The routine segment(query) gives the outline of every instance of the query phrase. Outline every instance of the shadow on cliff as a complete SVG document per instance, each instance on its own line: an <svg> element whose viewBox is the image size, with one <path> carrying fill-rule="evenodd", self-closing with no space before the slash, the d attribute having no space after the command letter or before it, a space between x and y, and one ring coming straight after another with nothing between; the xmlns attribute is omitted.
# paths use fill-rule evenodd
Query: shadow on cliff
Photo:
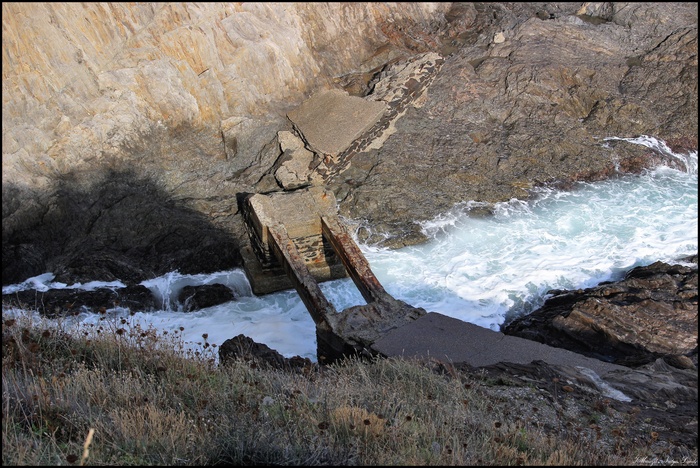
<svg viewBox="0 0 700 468"><path fill-rule="evenodd" d="M184 274L206 273L231 269L241 265L239 248L233 235L214 225L202 214L173 199L151 180L130 170L110 170L96 172L75 172L62 176L53 189L47 192L35 193L14 184L3 184L3 254L2 285L21 282L30 277L49 272L56 274L56 280L70 284L76 282L120 280L129 285L176 270Z"/></svg>

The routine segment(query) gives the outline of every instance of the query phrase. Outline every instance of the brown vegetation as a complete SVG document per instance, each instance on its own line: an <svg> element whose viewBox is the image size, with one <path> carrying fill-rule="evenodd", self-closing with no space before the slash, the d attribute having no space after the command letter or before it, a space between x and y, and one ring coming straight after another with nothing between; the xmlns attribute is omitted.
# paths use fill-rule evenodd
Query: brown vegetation
<svg viewBox="0 0 700 468"><path fill-rule="evenodd" d="M19 316L3 319L3 381L2 426L3 465L61 465L65 464L124 465L601 465L647 464L661 460L651 430L646 438L628 437L630 427L638 424L634 414L616 412L603 400L585 417L571 410L562 411L558 401L571 395L563 385L553 400L534 386L518 386L433 363L388 359L368 361L348 360L340 364L293 372L278 371L260 362L242 359L219 366L216 361L217 346L205 344L197 352L186 349L179 334L132 327L126 318L105 320L103 325L85 326L77 333ZM683 459L696 464L697 452Z"/></svg>

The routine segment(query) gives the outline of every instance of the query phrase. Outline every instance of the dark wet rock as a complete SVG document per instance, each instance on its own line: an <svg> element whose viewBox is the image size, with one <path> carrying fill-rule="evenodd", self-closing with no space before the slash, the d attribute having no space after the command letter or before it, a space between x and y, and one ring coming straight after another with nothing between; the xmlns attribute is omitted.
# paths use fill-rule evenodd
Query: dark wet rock
<svg viewBox="0 0 700 468"><path fill-rule="evenodd" d="M308 359L297 356L290 358L286 358L276 351L241 334L233 338L224 341L219 348L219 357L221 364L225 365L228 363L238 360L248 361L256 365L261 364L269 366L280 370L307 371L317 369L319 366Z"/></svg>
<svg viewBox="0 0 700 468"><path fill-rule="evenodd" d="M222 284L210 284L212 285L189 286L184 286L178 296L178 301L181 305L184 312L189 312L229 302L234 300L235 296L232 290L228 287Z"/></svg>
<svg viewBox="0 0 700 468"><path fill-rule="evenodd" d="M680 259L678 260L685 263L695 264L694 265L697 269L698 263L698 254L694 254Z"/></svg>
<svg viewBox="0 0 700 468"><path fill-rule="evenodd" d="M122 288L98 288L94 290L70 289L51 289L46 291L26 290L8 294L4 294L2 298L3 306L17 307L26 310L35 310L48 317L56 317L68 315L76 315L83 312L104 313L109 309L118 308L124 308L134 311L158 310L157 300L149 289L141 285L135 285Z"/></svg>
<svg viewBox="0 0 700 468"><path fill-rule="evenodd" d="M621 281L603 283L593 288L571 291L554 290L541 308L502 327L503 333L518 336L619 364L628 365L640 365L653 362L662 357L666 357L679 366L687 366L687 361L681 357L672 360L673 356L688 356L697 349L698 325L698 268L656 262L651 265L633 268Z"/></svg>
<svg viewBox="0 0 700 468"><path fill-rule="evenodd" d="M55 274L57 281L68 283L117 280L130 285L176 270L183 274L206 273L231 269L240 264L239 248L235 238L185 204L174 200L152 182L132 171L106 171L99 176L94 174L87 180L81 180L84 174L66 174L57 181L59 191L46 201L45 211L40 220L20 209L12 215L15 230L3 234L3 284L16 283L26 280L31 269L23 267L28 260L33 266L33 276L49 271ZM3 198L18 200L19 193L3 184Z"/></svg>

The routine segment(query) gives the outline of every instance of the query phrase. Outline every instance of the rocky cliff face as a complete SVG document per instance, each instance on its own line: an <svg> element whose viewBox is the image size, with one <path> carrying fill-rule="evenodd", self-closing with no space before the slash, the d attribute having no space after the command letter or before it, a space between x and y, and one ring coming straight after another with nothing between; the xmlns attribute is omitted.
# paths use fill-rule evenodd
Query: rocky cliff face
<svg viewBox="0 0 700 468"><path fill-rule="evenodd" d="M3 284L50 269L73 280L93 270L103 279L121 275L126 281L173 268L190 271L231 266L236 263L237 237L240 231L235 194L249 190L277 156L266 147L286 125L286 113L314 91L330 88L345 74L368 71L412 49L410 31L435 31L444 21L450 4L312 4L184 3L155 4L3 3Z"/></svg>
<svg viewBox="0 0 700 468"><path fill-rule="evenodd" d="M606 177L618 169L637 170L663 161L664 156L625 143L601 145L602 138L650 135L666 140L675 149L697 149L697 3L414 3L394 4L372 3L240 3L3 3L3 285L51 270L64 282L119 279L131 284L176 269L188 273L228 269L240 263L240 244L247 241L236 200L239 194L296 188L269 177L275 168L296 167L285 158L277 132L294 131L286 115L316 92L337 88L370 100L382 73L428 51L444 58L427 91L415 103L402 107L399 117L375 144L366 144L326 183L335 191L343 214L368 220L373 230L363 238L396 246L422 241L415 221L430 218L459 201L471 199L488 203L526 196L533 185Z"/></svg>
<svg viewBox="0 0 700 468"><path fill-rule="evenodd" d="M402 43L392 44L382 31L414 23L426 28L442 20L448 4L403 5L399 8L382 5L286 4L187 4L12 4L3 5L3 167L14 179L32 187L44 187L56 174L93 166L99 155L106 159L123 155L125 147L143 146L141 140L149 134L186 128L219 130L222 120L239 127L244 137L248 128L277 120L314 90L330 86L334 76L383 64ZM261 149L242 140L236 153L256 154ZM221 142L218 138L208 156L223 157ZM231 161L234 165L247 168L251 161ZM203 137L199 145L208 145Z"/></svg>
<svg viewBox="0 0 700 468"><path fill-rule="evenodd" d="M429 219L460 201L473 200L488 204L516 197L526 199L531 188L547 184L564 187L577 180L600 180L620 171L633 172L664 162L664 156L628 143L605 144L604 138L649 135L666 140L677 151L697 148L697 7L688 5L658 8L649 4L568 3L560 4L527 3L523 4L463 4L461 8L472 11L470 29L454 41L456 49L447 57L420 107L410 107L395 127L396 131L381 148L354 157L351 168L335 180L343 212L349 218L366 220L370 229L359 232L364 239L394 247L418 242L425 239L412 221Z"/></svg>

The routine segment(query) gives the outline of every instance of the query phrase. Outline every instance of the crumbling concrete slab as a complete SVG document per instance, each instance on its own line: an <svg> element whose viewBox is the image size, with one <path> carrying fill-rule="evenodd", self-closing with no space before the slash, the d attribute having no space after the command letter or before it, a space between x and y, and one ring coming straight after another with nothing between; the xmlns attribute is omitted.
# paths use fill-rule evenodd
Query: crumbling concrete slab
<svg viewBox="0 0 700 468"><path fill-rule="evenodd" d="M321 234L321 216L333 216L337 214L337 204L333 193L323 187L318 186L303 190L288 192L279 192L268 194L254 194L248 201L257 217L258 222L255 227L267 243L267 236L263 233L264 227L274 224L280 224L284 225L291 238L295 238Z"/></svg>
<svg viewBox="0 0 700 468"><path fill-rule="evenodd" d="M373 350L383 356L441 360L454 364L467 364L474 367L483 367L505 362L520 364L528 364L536 360L541 360L553 365L578 366L589 368L601 376L613 371L625 370L625 367L591 358L566 350L522 338L501 333L431 311L420 318L390 332L372 344Z"/></svg>
<svg viewBox="0 0 700 468"><path fill-rule="evenodd" d="M277 182L285 191L291 191L311 185L315 185L313 168L316 155L312 152L306 149L303 140L291 132L287 131L279 131L278 138L280 149L283 153L278 162L279 167L275 171L274 175Z"/></svg>
<svg viewBox="0 0 700 468"><path fill-rule="evenodd" d="M375 125L384 114L387 108L385 102L367 100L353 96L342 90L334 89L320 92L312 96L297 108L288 113L288 117L306 141L310 149L319 154L337 156L345 150L358 138Z"/></svg>

